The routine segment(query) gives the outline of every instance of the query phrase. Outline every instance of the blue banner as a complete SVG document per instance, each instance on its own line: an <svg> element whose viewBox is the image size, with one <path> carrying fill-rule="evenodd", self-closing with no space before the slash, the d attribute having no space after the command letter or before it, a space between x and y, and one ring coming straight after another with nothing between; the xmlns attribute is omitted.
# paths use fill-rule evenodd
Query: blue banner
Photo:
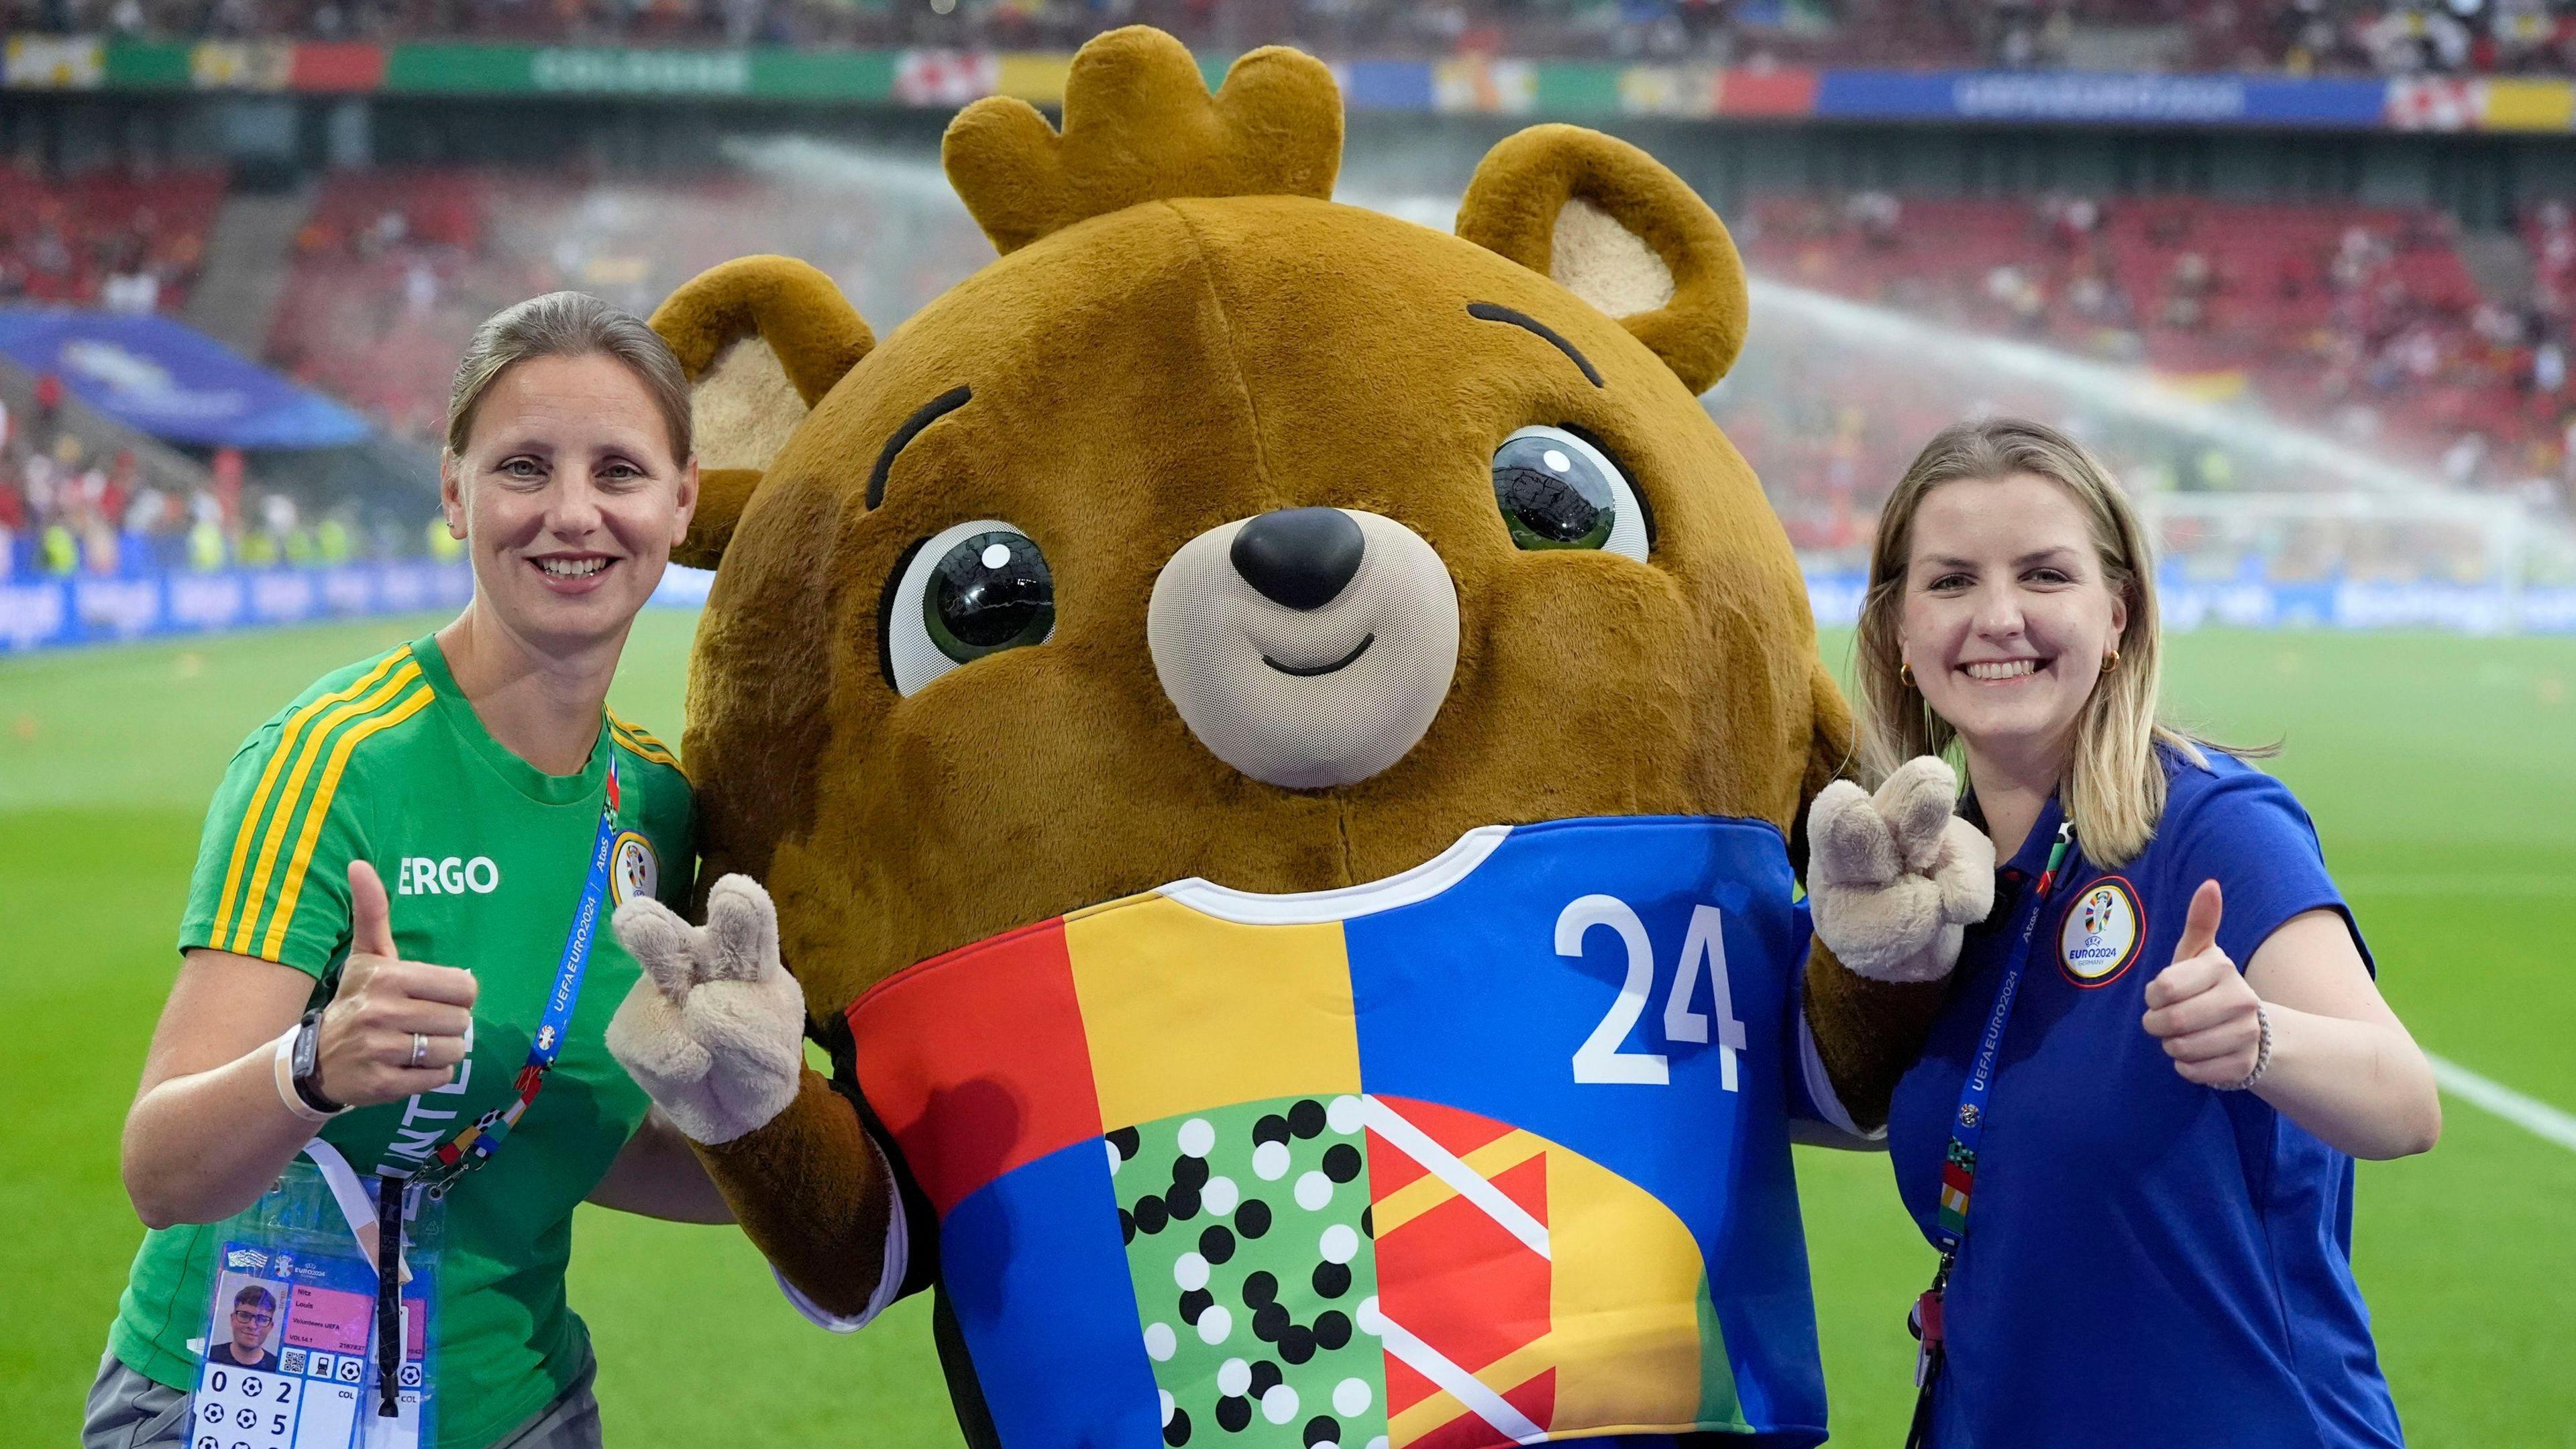
<svg viewBox="0 0 2576 1449"><path fill-rule="evenodd" d="M2114 74L2073 72L1918 72L1835 69L1822 73L1814 113L1828 118L1943 121L1963 120L2204 126L2219 125L2373 128L2383 124L2388 86L2384 80L2307 80L2239 75Z"/></svg>
<svg viewBox="0 0 2576 1449"><path fill-rule="evenodd" d="M269 626L462 608L473 588L468 564L401 561L305 568L139 571L128 574L0 577L0 654L165 636L213 634ZM2576 586L2509 588L2499 584L2201 581L2168 575L2159 582L2159 612L2169 631L2215 626L2255 629L2420 629L2475 634L2535 633L2576 635ZM1813 616L1822 627L1849 627L1857 621L1866 583L1858 573L1809 572L1807 582ZM650 600L651 606L691 609L703 606L714 576L709 572L672 566Z"/></svg>
<svg viewBox="0 0 2576 1449"><path fill-rule="evenodd" d="M1436 91L1433 68L1425 62L1393 60L1360 60L1333 67L1351 110L1374 111L1429 112L1435 109Z"/></svg>
<svg viewBox="0 0 2576 1449"><path fill-rule="evenodd" d="M310 568L186 570L124 574L0 578L0 654L156 637L213 634L260 627L460 609L473 592L469 564L401 560ZM654 606L697 608L706 598L712 574L672 566L651 599Z"/></svg>
<svg viewBox="0 0 2576 1449"><path fill-rule="evenodd" d="M369 425L354 411L245 359L217 341L168 317L119 315L62 309L0 308L0 351L32 372L58 374L72 393L98 411L145 434L178 444L302 450L355 443L369 435Z"/></svg>
<svg viewBox="0 0 2576 1449"><path fill-rule="evenodd" d="M2167 631L2178 632L2209 626L2255 629L2412 629L2475 634L2576 634L2576 587L2510 587L2503 584L2381 583L2329 580L2285 584L2258 580L2196 580L2168 574L2157 585L2159 614ZM1859 573L1810 573L1807 578L1811 609L1820 627L1849 627L1857 623L1867 582Z"/></svg>

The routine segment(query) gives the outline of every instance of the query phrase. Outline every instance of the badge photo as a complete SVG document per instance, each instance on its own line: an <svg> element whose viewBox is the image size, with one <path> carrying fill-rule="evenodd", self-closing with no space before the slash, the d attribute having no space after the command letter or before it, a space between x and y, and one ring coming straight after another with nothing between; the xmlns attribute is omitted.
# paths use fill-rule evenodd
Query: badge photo
<svg viewBox="0 0 2576 1449"><path fill-rule="evenodd" d="M2130 882L2115 876L2091 882L2068 906L2060 927L2059 952L2061 970L2073 984L2087 989L2106 985L2124 973L2137 960L2143 940L2143 915Z"/></svg>
<svg viewBox="0 0 2576 1449"><path fill-rule="evenodd" d="M650 843L642 833L627 830L619 835L614 845L611 862L610 875L613 904L621 904L634 898L655 898L658 893L658 860Z"/></svg>

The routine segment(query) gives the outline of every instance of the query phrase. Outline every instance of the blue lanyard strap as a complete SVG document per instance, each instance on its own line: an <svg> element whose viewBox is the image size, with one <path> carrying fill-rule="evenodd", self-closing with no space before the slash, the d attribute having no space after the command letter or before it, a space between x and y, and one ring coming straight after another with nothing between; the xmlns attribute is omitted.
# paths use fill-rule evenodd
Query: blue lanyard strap
<svg viewBox="0 0 2576 1449"><path fill-rule="evenodd" d="M559 1054L576 1006L607 889L616 838L621 793L615 751L611 742L603 806L582 891L551 989L525 1064L514 1081L514 1094L503 1106L487 1112L437 1151L437 1163L409 1179L386 1172L378 1177L378 1205L376 1368L380 1417L398 1416L397 1379L402 1343L398 1296L400 1227L404 1204L416 1190L439 1197L463 1174L491 1158L532 1103Z"/></svg>
<svg viewBox="0 0 2576 1449"><path fill-rule="evenodd" d="M1942 1169L1935 1240L1945 1257L1955 1254L1963 1238L1973 1190L1977 1156L2003 1037L2030 953L2030 946L2046 899L2073 841L2073 822L2061 823L2044 869L2021 910L2013 938L2015 945L2005 965L1997 996L1964 1083Z"/></svg>
<svg viewBox="0 0 2576 1449"><path fill-rule="evenodd" d="M617 832L620 787L613 745L604 801L583 889L550 992L525 1063L514 1081L515 1092L509 1101L486 1113L437 1150L438 1165L426 1170L431 1183L441 1192L455 1178L492 1157L532 1103L561 1050L579 999L586 965L595 936L607 891Z"/></svg>

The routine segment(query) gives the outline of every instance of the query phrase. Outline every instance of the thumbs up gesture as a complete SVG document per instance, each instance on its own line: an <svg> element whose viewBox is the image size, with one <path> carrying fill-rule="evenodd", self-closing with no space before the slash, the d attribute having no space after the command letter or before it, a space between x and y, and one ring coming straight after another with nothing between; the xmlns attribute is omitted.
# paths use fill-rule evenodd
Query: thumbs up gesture
<svg viewBox="0 0 2576 1449"><path fill-rule="evenodd" d="M388 896L372 865L360 859L348 867L353 935L336 994L325 1011L319 1029L319 1088L326 1097L345 1106L364 1106L399 1100L448 1084L454 1067L468 1054L477 981L467 970L400 960L392 934Z"/></svg>
<svg viewBox="0 0 2576 1449"><path fill-rule="evenodd" d="M2231 1087L2243 1082L2256 1063L2260 1043L2259 998L2215 940L2223 915L2222 891L2215 880L2205 880L2194 895L2172 963L2146 985L2144 998L2149 1008L2142 1019L2146 1031L2160 1041L2179 1074L2191 1082L2214 1087Z"/></svg>

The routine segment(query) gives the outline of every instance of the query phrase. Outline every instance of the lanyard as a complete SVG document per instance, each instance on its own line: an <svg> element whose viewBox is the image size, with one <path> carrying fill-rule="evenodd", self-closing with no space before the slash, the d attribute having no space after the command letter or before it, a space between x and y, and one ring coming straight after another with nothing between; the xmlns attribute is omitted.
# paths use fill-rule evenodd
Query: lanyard
<svg viewBox="0 0 2576 1449"><path fill-rule="evenodd" d="M2029 957L2031 941L2056 875L2072 844L2073 825L2070 819L2061 824L2043 870L2028 899L2013 935L2015 947L2004 969L1997 996L1963 1086L1943 1164L1934 1238L1946 1264L1955 1257L1964 1234L1974 1181L1977 1154L2003 1037Z"/></svg>
<svg viewBox="0 0 2576 1449"><path fill-rule="evenodd" d="M1963 1084L1942 1166L1934 1238L1941 1255L1932 1286L1916 1301L1910 1327L1922 1345L1917 1364L1918 1401L1906 1449L1927 1444L1932 1391L1944 1361L1943 1309L1946 1286L1965 1233L1973 1191L1979 1147L2004 1034L2030 955L2032 941L2049 893L2073 843L2073 821L2062 821L2043 870L2021 908L1997 994Z"/></svg>
<svg viewBox="0 0 2576 1449"><path fill-rule="evenodd" d="M558 1057L580 994L584 973L606 892L616 836L620 789L613 750L608 769L605 799L590 858L588 872L550 994L523 1066L515 1080L516 1095L502 1106L487 1112L437 1150L438 1165L424 1171L425 1187L441 1195L461 1176L491 1158L540 1092L544 1077Z"/></svg>
<svg viewBox="0 0 2576 1449"><path fill-rule="evenodd" d="M604 801L584 885L551 989L525 1063L514 1080L515 1096L489 1111L436 1150L437 1163L411 1178L385 1172L378 1177L377 1301L376 1305L381 1417L396 1416L396 1373L401 1355L398 1268L403 1204L416 1190L440 1198L466 1173L491 1159L538 1095L544 1079L558 1057L577 1003L606 893L617 834L620 788L614 746L610 748Z"/></svg>

